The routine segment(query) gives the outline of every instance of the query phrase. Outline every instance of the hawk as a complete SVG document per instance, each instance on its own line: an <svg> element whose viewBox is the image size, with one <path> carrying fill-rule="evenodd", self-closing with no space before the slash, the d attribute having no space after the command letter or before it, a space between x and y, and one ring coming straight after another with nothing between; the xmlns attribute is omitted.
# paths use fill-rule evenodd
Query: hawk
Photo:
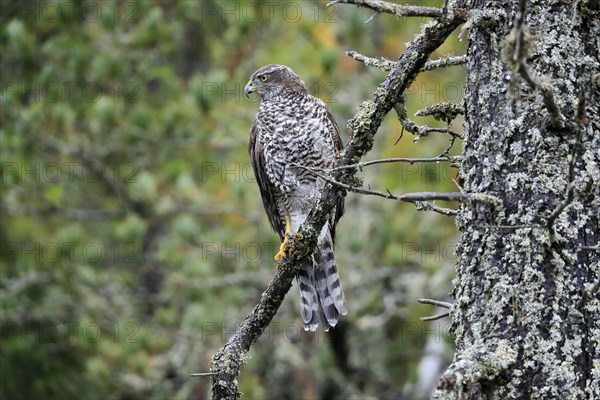
<svg viewBox="0 0 600 400"><path fill-rule="evenodd" d="M324 102L309 94L302 79L288 67L283 65L270 64L259 69L252 74L244 89L245 94L257 93L262 99L250 132L249 151L254 173L259 187L264 207L271 225L282 241L280 249L275 258L278 262L284 255L284 247L287 239L296 233L314 204L324 181L309 170L330 167L342 148L338 126ZM333 252L335 228L343 213L344 201L341 195L335 207L320 233L314 253L302 261L296 276L301 298L301 314L305 330L315 331L320 323L325 331L337 324L340 315L347 315L347 305L337 270Z"/></svg>

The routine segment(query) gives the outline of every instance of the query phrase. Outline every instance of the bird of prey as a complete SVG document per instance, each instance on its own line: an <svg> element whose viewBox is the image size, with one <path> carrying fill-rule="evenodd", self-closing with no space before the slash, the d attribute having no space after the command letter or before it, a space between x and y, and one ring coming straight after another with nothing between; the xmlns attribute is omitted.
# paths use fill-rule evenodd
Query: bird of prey
<svg viewBox="0 0 600 400"><path fill-rule="evenodd" d="M324 102L309 94L303 81L293 70L284 65L268 64L253 73L244 89L245 94L257 93L262 99L250 133L249 152L264 207L271 225L282 241L281 249L275 257L276 261L285 256L284 249L286 240L294 235L305 220L324 182L313 171L330 167L342 148L338 125ZM346 300L338 274L333 251L336 224L343 214L344 201L341 195L335 208L319 234L317 246L313 254L302 261L297 273L297 279L301 300L301 314L305 330L315 331L320 323L325 331L337 324L340 315L347 315Z"/></svg>

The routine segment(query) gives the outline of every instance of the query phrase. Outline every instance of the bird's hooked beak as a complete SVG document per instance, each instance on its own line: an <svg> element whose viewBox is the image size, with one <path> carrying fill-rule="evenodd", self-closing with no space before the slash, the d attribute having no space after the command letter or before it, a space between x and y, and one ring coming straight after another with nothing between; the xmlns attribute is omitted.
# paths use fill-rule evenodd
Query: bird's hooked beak
<svg viewBox="0 0 600 400"><path fill-rule="evenodd" d="M254 92L255 90L255 88L252 81L250 79L247 84L246 84L244 88L244 92L246 97L249 98L249 94Z"/></svg>

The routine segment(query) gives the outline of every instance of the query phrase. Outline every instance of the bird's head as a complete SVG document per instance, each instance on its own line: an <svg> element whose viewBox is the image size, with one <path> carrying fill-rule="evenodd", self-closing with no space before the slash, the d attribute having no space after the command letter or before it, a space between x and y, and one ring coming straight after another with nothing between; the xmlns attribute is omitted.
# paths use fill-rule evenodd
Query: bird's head
<svg viewBox="0 0 600 400"><path fill-rule="evenodd" d="M289 91L297 93L307 93L306 86L300 77L290 68L284 65L270 64L260 68L252 74L244 89L244 93L248 98L250 93L257 93L261 98L266 99L285 91Z"/></svg>

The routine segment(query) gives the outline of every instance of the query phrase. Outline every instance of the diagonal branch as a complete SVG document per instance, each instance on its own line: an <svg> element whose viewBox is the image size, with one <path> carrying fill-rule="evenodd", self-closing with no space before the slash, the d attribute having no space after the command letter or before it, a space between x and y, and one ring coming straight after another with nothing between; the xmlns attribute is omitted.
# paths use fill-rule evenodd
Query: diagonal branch
<svg viewBox="0 0 600 400"><path fill-rule="evenodd" d="M297 235L287 241L285 250L286 254L266 290L253 310L241 324L235 333L219 351L212 358L211 373L215 374L212 378L212 399L237 399L241 397L236 380L247 353L273 319L292 283L299 261L309 254L316 244L318 234L337 202L338 197L343 195L343 189L327 183L320 193L319 202L313 207ZM384 118L412 82L428 58L464 20L457 17L440 21L434 20L424 25L421 32L414 38L384 81L378 87L371 100L363 102L359 107L356 114L348 123L348 129L351 139L344 149L338 165L343 166L354 164L372 148L375 135ZM332 177L337 181L343 181L354 176L356 169L336 170Z"/></svg>

